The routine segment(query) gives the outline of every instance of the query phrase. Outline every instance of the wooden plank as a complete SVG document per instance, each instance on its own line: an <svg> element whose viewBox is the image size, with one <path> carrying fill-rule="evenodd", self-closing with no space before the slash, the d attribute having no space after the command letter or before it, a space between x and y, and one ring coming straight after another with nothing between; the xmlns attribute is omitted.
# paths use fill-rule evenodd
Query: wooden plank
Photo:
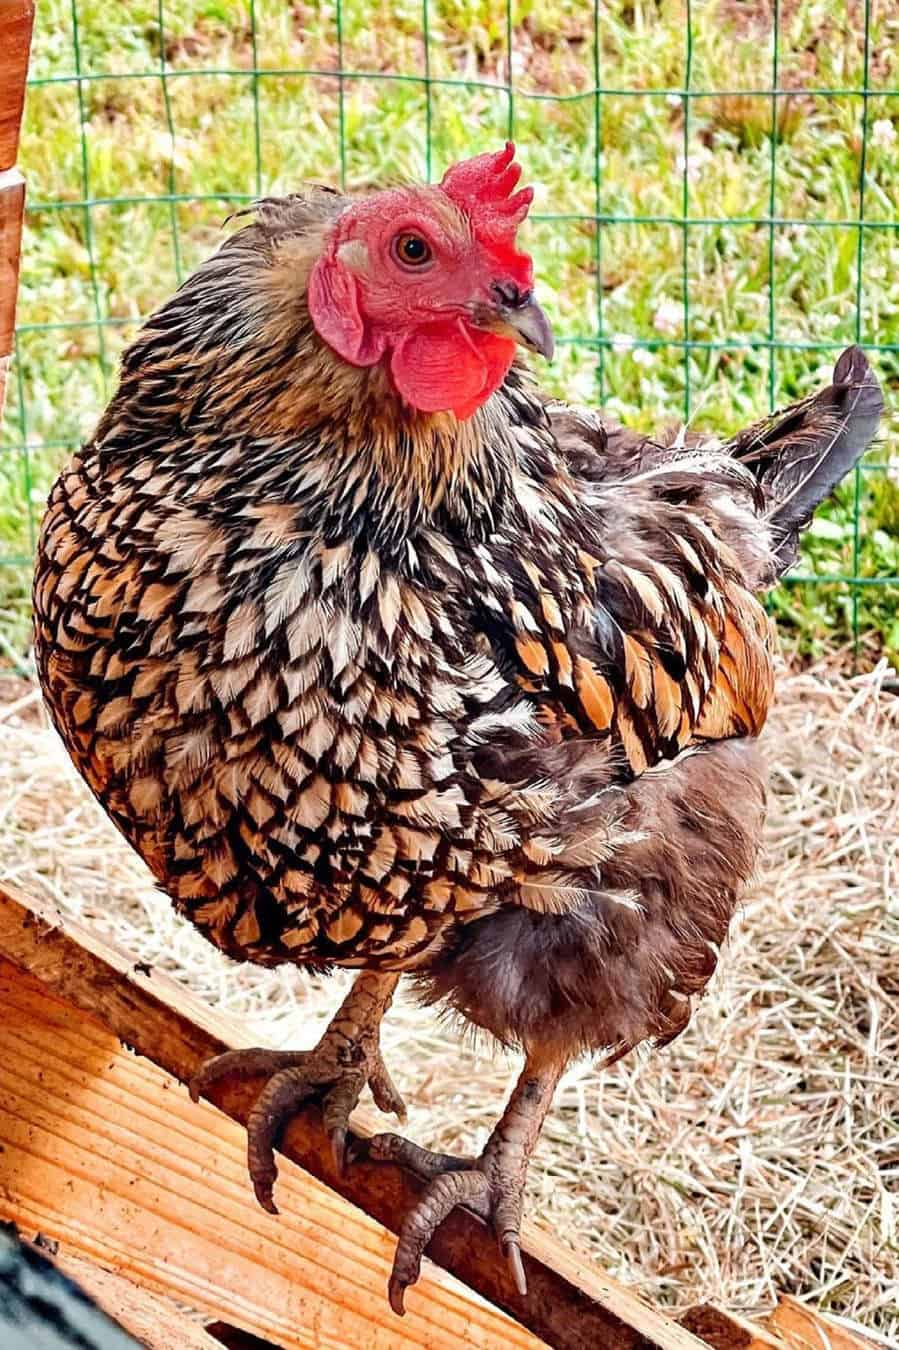
<svg viewBox="0 0 899 1350"><path fill-rule="evenodd" d="M220 1350L221 1343L208 1334L201 1324L192 1321L169 1299L152 1294L120 1276L106 1271L90 1262L70 1255L57 1254L51 1257L54 1264L76 1282L111 1317L149 1350Z"/></svg>
<svg viewBox="0 0 899 1350"><path fill-rule="evenodd" d="M687 1328L715 1350L789 1350L787 1344L774 1333L741 1316L709 1302L691 1308L679 1318L680 1324Z"/></svg>
<svg viewBox="0 0 899 1350"><path fill-rule="evenodd" d="M25 190L24 180L15 169L0 172L0 414L3 408L10 353L13 347Z"/></svg>
<svg viewBox="0 0 899 1350"><path fill-rule="evenodd" d="M394 1241L383 1228L294 1166L286 1164L282 1173L283 1221L264 1213L247 1190L244 1131L207 1103L195 1106L162 1070L125 1050L110 1031L11 963L0 960L0 1215L58 1242L63 1253L76 1256L290 1350L314 1345L406 1350L427 1345L446 1350L459 1345L536 1350L539 1341L433 1268L415 1312L401 1322L393 1316L384 1298ZM181 1350L177 1339L159 1349Z"/></svg>
<svg viewBox="0 0 899 1350"><path fill-rule="evenodd" d="M138 971L127 958L45 904L0 887L0 953L21 969L29 971L59 998L96 1016L109 1031L184 1083L207 1056L227 1048L249 1044L244 1028L202 1006L163 974ZM522 1299L512 1286L495 1241L476 1217L455 1211L430 1244L432 1258L558 1349L602 1346L608 1350L696 1350L705 1343L600 1270L588 1258L568 1250L527 1222L523 1229L524 1257L530 1294ZM419 1186L396 1166L358 1164L337 1176L316 1109L302 1111L286 1130L282 1153L395 1232ZM216 1084L209 1096L231 1119L244 1124L260 1084L251 1082ZM300 1219L296 1174L284 1166L279 1194L282 1217L267 1221L283 1239ZM434 1297L434 1282L410 1290L407 1305L424 1317ZM354 1132L363 1137L383 1128L382 1118L361 1109L353 1118ZM390 1345L400 1344L407 1324L390 1317ZM373 1259L368 1253L352 1251L354 1263ZM379 1270L377 1300L383 1309L383 1285ZM184 1102L180 1094L173 1090L169 1100ZM351 1248L344 1238L340 1247L344 1254ZM236 1184L246 1195L245 1177Z"/></svg>
<svg viewBox="0 0 899 1350"><path fill-rule="evenodd" d="M15 168L23 109L34 8L33 0L0 0L0 415L2 415L14 332L24 201L24 181Z"/></svg>
<svg viewBox="0 0 899 1350"><path fill-rule="evenodd" d="M874 1350L874 1343L846 1329L812 1308L787 1295L781 1295L774 1311L766 1320L765 1324L768 1330L778 1335L790 1350Z"/></svg>
<svg viewBox="0 0 899 1350"><path fill-rule="evenodd" d="M16 162L24 98L30 43L34 17L34 0L0 0L0 172L12 168Z"/></svg>

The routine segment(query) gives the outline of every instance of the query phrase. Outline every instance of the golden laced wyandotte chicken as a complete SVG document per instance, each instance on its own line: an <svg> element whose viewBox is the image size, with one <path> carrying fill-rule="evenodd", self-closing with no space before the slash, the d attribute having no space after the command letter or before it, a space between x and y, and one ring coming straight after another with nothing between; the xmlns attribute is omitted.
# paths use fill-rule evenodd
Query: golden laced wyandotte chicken
<svg viewBox="0 0 899 1350"><path fill-rule="evenodd" d="M531 201L510 146L452 167L439 186L395 188L353 200L323 188L268 201L149 320L124 357L119 388L91 440L57 479L42 527L34 592L37 663L50 713L81 775L183 915L233 959L359 970L357 981L312 1052L232 1051L207 1064L191 1088L196 1094L225 1073L267 1076L249 1125L249 1166L259 1201L272 1211L277 1131L300 1102L318 1094L338 1161L345 1159L348 1116L366 1082L383 1111L404 1110L379 1053L379 1027L400 978L526 1056L520 1080L478 1160L429 1153L394 1135L377 1136L369 1153L410 1167L428 1182L402 1226L389 1293L398 1313L433 1231L457 1204L490 1221L524 1293L519 1232L526 1167L561 1074L573 1057L600 1050L610 1060L648 1039L662 1045L680 1032L712 974L740 891L756 860L765 803L758 741L772 698L772 643L759 599L795 558L798 531L872 441L883 405L878 385L857 347L839 357L831 386L725 442L657 443L541 395L516 348L552 355L552 331L534 297L532 261L514 242Z"/></svg>

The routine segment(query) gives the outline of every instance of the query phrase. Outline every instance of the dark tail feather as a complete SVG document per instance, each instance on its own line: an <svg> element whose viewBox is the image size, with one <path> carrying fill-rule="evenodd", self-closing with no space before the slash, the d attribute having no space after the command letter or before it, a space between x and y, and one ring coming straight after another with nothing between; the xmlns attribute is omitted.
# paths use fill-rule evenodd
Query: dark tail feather
<svg viewBox="0 0 899 1350"><path fill-rule="evenodd" d="M734 437L725 448L754 471L768 502L767 513L779 572L793 564L797 553L799 532L808 525L817 506L827 497L867 450L875 435L884 406L882 392L864 353L855 345L842 353L835 366L832 385L782 411L773 415Z"/></svg>

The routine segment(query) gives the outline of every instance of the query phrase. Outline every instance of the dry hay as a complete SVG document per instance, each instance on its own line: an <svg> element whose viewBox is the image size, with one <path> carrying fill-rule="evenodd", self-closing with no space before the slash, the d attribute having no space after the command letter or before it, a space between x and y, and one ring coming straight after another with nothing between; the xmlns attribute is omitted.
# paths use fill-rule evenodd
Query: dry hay
<svg viewBox="0 0 899 1350"><path fill-rule="evenodd" d="M849 681L820 672L782 677L779 705L767 736L772 769L772 803L765 866L736 927L720 973L688 1031L665 1052L638 1055L604 1073L580 1063L565 1078L532 1167L529 1213L564 1238L588 1246L600 1262L653 1298L680 1307L707 1298L754 1312L772 1304L778 1291L792 1292L873 1333L884 1345L899 1345L899 1231L896 1188L899 1155L899 697L883 687L890 673L885 666ZM232 966L175 915L75 776L37 711L36 692L20 683L0 711L0 875L89 922L136 958L168 969L204 998L252 1024L261 1039L277 1045L312 1045L336 1005L342 980ZM512 1060L460 1040L453 1028L401 1001L384 1027L387 1059L410 1105L410 1134L436 1148L471 1151L484 1140L516 1071Z"/></svg>

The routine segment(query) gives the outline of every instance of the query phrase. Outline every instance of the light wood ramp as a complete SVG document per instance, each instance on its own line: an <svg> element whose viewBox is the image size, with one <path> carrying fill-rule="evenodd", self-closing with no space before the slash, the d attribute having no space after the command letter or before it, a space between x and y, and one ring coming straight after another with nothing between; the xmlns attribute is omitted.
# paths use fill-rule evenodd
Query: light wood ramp
<svg viewBox="0 0 899 1350"><path fill-rule="evenodd" d="M26 1238L39 1232L59 1243L62 1257L92 1263L79 1271L100 1268L122 1281L99 1291L125 1309L129 1284L201 1310L209 1317L281 1347L529 1347L607 1347L611 1350L687 1350L709 1344L727 1350L809 1350L809 1328L830 1327L820 1349L847 1350L862 1343L794 1302L774 1315L767 1330L716 1308L696 1309L680 1324L531 1224L522 1229L529 1295L517 1295L494 1239L481 1222L463 1211L452 1215L432 1243L430 1261L408 1297L408 1316L396 1319L385 1299L396 1230L418 1184L392 1165L356 1164L338 1177L315 1108L302 1111L285 1133L278 1194L281 1214L270 1217L255 1204L246 1174L244 1125L259 1083L219 1083L210 1093L215 1105L191 1103L183 1083L210 1054L249 1043L241 1026L214 1013L161 973L141 967L44 903L0 888L0 1217L14 1221ZM381 1127L374 1114L359 1109L352 1121L361 1138ZM134 1315L153 1319L144 1305Z"/></svg>

